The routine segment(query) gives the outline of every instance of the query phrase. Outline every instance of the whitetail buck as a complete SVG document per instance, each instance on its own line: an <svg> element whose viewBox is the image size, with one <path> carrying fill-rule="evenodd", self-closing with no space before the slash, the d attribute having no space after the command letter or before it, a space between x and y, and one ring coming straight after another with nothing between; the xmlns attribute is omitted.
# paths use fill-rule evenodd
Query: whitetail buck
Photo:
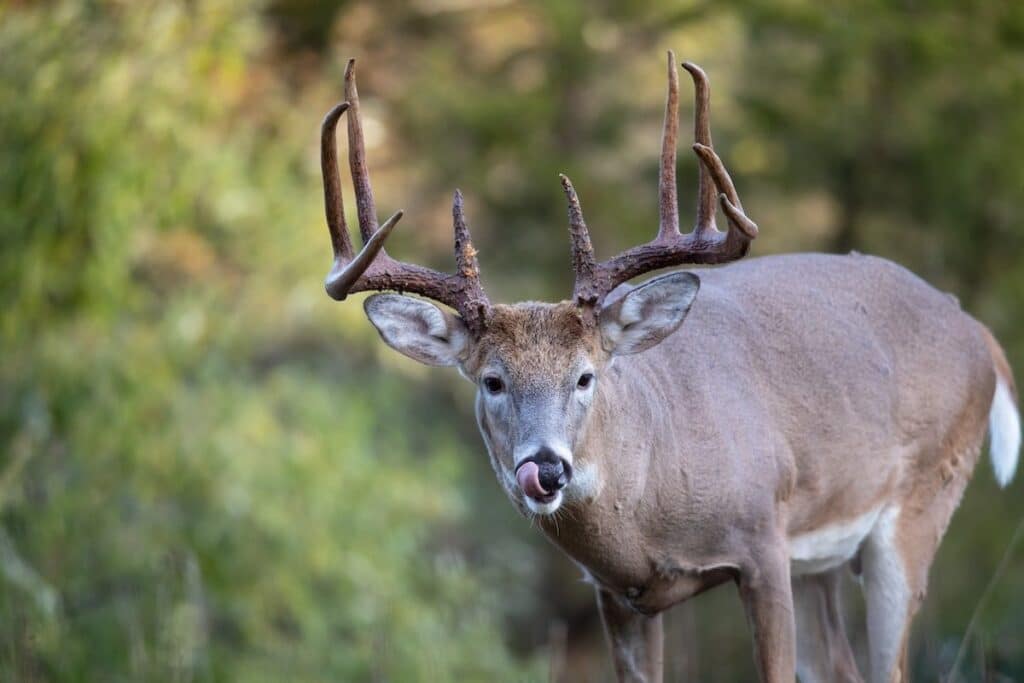
<svg viewBox="0 0 1024 683"><path fill-rule="evenodd" d="M707 78L697 66L684 64L696 85L695 151L701 163L695 230L679 232L675 178L678 88L674 58L670 53L660 181L660 226L656 239L604 262L596 263L576 193L566 177L575 289L572 299L558 303L491 304L484 293L458 192L453 203L456 273L446 274L391 259L382 247L401 214L378 226L364 151L353 63L345 73L345 101L327 114L322 126L322 165L327 219L336 260L325 287L335 300L366 289L420 294L456 311L399 293L368 297L365 311L388 345L428 365L455 366L477 386L476 413L495 473L510 499L580 566L594 586L620 680L662 680L662 610L718 584L735 581L751 625L759 674L764 682L861 681L844 629L839 601L839 574L847 569L860 578L866 600L870 682L902 681L910 622L924 597L929 565L977 461L988 420L995 477L1005 486L1015 470L1021 433L1013 379L1002 350L987 329L962 311L956 301L892 262L867 256L804 254L758 258L724 268L666 274L632 288L623 283L650 271L683 264L719 264L743 258L757 232L710 140ZM364 248L356 255L345 228L334 129L346 110L351 169ZM716 198L730 224L724 234L715 227Z"/></svg>

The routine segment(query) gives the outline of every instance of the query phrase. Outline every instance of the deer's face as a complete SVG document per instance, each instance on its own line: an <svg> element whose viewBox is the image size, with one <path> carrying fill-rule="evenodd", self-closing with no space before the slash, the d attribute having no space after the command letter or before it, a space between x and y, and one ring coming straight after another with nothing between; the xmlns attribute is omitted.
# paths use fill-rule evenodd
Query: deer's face
<svg viewBox="0 0 1024 683"><path fill-rule="evenodd" d="M386 343L406 355L425 364L458 366L462 374L476 385L476 415L498 479L514 502L535 514L552 514L566 501L587 499L598 492L602 464L578 449L586 430L596 395L602 390L603 375L615 356L641 352L659 343L681 324L698 290L699 280L692 273L678 272L654 279L606 304L598 317L568 301L557 304L527 303L494 306L489 313L485 330L473 336L458 317L425 300L385 293L366 299L366 312Z"/></svg>
<svg viewBox="0 0 1024 683"><path fill-rule="evenodd" d="M594 465L576 457L578 443L583 433L600 380L610 356L602 346L599 332L593 323L587 324L584 313L571 303L551 304L529 303L494 307L483 335L472 345L460 370L477 386L476 416L497 476L512 499L535 513L553 513L567 497L584 497L596 486Z"/></svg>

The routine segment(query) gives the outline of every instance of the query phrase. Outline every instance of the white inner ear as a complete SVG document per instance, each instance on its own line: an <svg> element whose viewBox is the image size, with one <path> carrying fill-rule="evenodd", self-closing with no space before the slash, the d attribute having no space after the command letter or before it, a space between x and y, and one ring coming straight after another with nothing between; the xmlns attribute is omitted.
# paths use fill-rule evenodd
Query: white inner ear
<svg viewBox="0 0 1024 683"><path fill-rule="evenodd" d="M687 314L699 288L699 278L691 273L679 272L654 279L627 293L601 313L600 325L605 348L617 355L624 355L641 352L654 346L678 328Z"/></svg>
<svg viewBox="0 0 1024 683"><path fill-rule="evenodd" d="M367 299L364 306L368 317L388 345L407 356L425 364L442 366L457 365L468 345L468 333L462 320L453 314L444 311L428 301L400 295L388 294L378 294Z"/></svg>

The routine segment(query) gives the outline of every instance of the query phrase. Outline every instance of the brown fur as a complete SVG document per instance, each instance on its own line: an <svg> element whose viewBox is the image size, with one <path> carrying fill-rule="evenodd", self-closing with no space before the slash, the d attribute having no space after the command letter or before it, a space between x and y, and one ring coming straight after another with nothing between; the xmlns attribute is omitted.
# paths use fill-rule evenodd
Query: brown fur
<svg viewBox="0 0 1024 683"><path fill-rule="evenodd" d="M543 379L553 382L561 376L577 354L597 354L600 345L593 333L593 325L578 307L566 302L554 305L536 302L525 302L514 305L494 305L488 313L486 329L472 347L464 366L471 373L476 373L488 358L499 358L512 375L513 381L537 381Z"/></svg>

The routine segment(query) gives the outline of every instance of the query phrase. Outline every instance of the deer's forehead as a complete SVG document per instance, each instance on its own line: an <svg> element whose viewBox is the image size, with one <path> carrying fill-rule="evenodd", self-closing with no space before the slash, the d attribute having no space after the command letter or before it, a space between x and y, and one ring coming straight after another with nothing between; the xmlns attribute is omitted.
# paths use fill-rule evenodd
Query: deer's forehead
<svg viewBox="0 0 1024 683"><path fill-rule="evenodd" d="M599 347L593 325L588 325L581 311L570 303L565 302L558 304L527 303L509 306L501 305L495 307L488 319L487 328L475 346L475 361L478 368L488 364L499 364L515 379L537 382L559 382L565 373L570 372L582 358L592 356Z"/></svg>

